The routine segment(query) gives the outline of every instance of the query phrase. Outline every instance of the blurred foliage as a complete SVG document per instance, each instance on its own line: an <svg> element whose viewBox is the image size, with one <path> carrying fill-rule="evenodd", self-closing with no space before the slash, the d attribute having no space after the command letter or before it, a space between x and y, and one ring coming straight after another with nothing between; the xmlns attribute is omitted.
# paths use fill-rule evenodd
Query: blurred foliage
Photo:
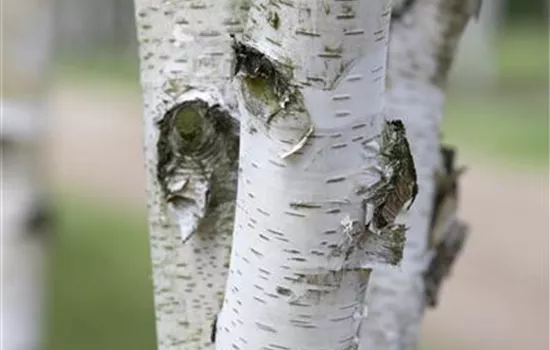
<svg viewBox="0 0 550 350"><path fill-rule="evenodd" d="M148 249L148 237L145 213L133 213L111 206L73 197L62 197L58 202L59 226L52 255L51 285L48 323L48 349L53 350L150 350L155 348L154 323L151 272Z"/></svg>
<svg viewBox="0 0 550 350"><path fill-rule="evenodd" d="M548 19L548 0L506 0L505 10L507 18L514 21L518 21L525 20L526 18L532 21L537 21L542 22ZM491 1L505 1L503 0L488 0Z"/></svg>
<svg viewBox="0 0 550 350"><path fill-rule="evenodd" d="M133 90L138 92L140 88L139 83L139 66L137 52L135 56L131 56L116 54L103 53L91 55L66 55L58 58L57 69L57 74L65 80L69 80L73 83L83 82L86 84L92 83L105 84L105 83L114 84L121 88Z"/></svg>
<svg viewBox="0 0 550 350"><path fill-rule="evenodd" d="M472 153L482 151L485 155L495 156L500 160L511 161L516 165L529 166L544 169L548 169L548 92L540 90L522 95L514 94L505 99L506 94L496 95L470 96L453 96L447 103L447 113L444 120L443 133L444 142L456 145L462 151Z"/></svg>
<svg viewBox="0 0 550 350"><path fill-rule="evenodd" d="M496 51L497 66L500 78L499 85L503 85L509 88L516 87L519 92L525 83L532 83L536 84L538 88L544 88L548 89L549 57L549 40L548 28L539 24L528 22L522 22L501 30Z"/></svg>
<svg viewBox="0 0 550 350"><path fill-rule="evenodd" d="M515 164L534 166L548 169L549 109L548 100L549 96L548 73L548 32L546 28L531 24L524 24L511 27L502 31L497 49L497 65L499 78L495 86L483 91L453 89L449 92L443 128L444 141L455 145L467 152L482 152L499 159L510 160Z"/></svg>

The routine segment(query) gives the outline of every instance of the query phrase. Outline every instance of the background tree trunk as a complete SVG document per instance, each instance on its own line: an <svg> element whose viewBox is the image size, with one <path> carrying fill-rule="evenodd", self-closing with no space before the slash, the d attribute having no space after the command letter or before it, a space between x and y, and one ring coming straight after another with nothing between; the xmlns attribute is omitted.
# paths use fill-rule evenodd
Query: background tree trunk
<svg viewBox="0 0 550 350"><path fill-rule="evenodd" d="M477 0L416 0L395 8L391 28L385 113L403 119L406 125L418 176L419 193L416 201L409 212L403 214L398 220L409 227L401 269L374 271L367 297L369 315L362 329L361 349L415 349L423 311L428 304L426 278L431 282L438 269L446 269L445 263L431 264L449 251L445 249L456 238L461 242L464 238L464 226L455 222L455 208L443 213L446 217L439 220L451 221L446 231L430 238L431 224L434 216L440 209L434 201L436 197L436 175L441 169L440 134L447 77L461 34L469 18L477 11L479 4Z"/></svg>
<svg viewBox="0 0 550 350"><path fill-rule="evenodd" d="M46 196L47 172L43 161L46 132L46 120L48 116L47 89L49 74L51 70L53 41L51 3L47 1L10 1L2 4L2 88L0 97L2 108L2 124L0 136L2 158L1 177L2 211L0 232L2 268L1 275L2 295L0 311L2 322L2 337L0 347L7 350L32 349L42 348L42 321L47 260L46 255L47 242L46 231L51 231L48 202Z"/></svg>

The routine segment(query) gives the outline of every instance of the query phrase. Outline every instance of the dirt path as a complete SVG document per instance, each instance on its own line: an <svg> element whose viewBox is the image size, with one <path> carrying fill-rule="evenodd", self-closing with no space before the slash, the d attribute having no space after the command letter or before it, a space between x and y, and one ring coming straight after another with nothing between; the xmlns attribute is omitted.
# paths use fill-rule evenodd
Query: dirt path
<svg viewBox="0 0 550 350"><path fill-rule="evenodd" d="M424 326L423 338L446 349L484 349L515 350L519 349L548 350L548 216L548 175L544 173L524 173L505 168L491 167L477 157L462 157L461 162L469 165L469 170L463 179L462 202L462 215L472 227L466 250L454 272L453 278L444 286L442 302L437 310L428 312ZM53 94L53 111L52 128L55 132L51 146L54 178L62 185L86 190L90 195L116 200L145 209L144 174L142 151L141 99L138 92L125 92L106 90L104 86L95 87L58 85Z"/></svg>

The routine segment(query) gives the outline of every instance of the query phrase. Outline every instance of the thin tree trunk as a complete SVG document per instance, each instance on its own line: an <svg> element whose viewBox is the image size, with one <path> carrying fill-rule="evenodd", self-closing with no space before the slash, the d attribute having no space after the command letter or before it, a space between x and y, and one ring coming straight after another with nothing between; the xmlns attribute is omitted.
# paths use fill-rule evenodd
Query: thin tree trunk
<svg viewBox="0 0 550 350"><path fill-rule="evenodd" d="M385 114L402 118L405 122L417 170L419 190L418 198L412 208L398 219L409 227L403 260L400 269L374 271L369 288L367 300L369 315L363 326L361 337L361 349L408 350L416 347L423 312L427 306L435 305L441 279L445 277L464 240L465 226L456 221L456 173L452 163L452 155L445 150L440 154L441 126L447 77L458 42L468 19L479 10L479 0L415 0L396 5L391 27ZM445 200L438 197L452 197ZM440 163L448 163L445 167Z"/></svg>
<svg viewBox="0 0 550 350"><path fill-rule="evenodd" d="M135 0L136 20L140 50L141 80L144 97L145 142L146 164L148 177L149 219L158 345L158 350L179 349L208 349L212 347L211 336L214 321L222 302L227 274L233 225L238 149L238 128L233 120L236 116L234 97L227 88L230 79L231 49L231 33L241 33L244 14L247 10L246 1L213 0L191 1Z"/></svg>
<svg viewBox="0 0 550 350"><path fill-rule="evenodd" d="M219 319L216 349L357 349L360 336L359 332L364 316L365 292L372 267L400 262L405 226L392 224L396 214L415 194L415 173L401 121L385 121L382 113L388 28L390 15L388 0L355 2L327 1L276 2L261 0L253 1L243 41L234 43L239 77L236 87L241 118L240 172L233 249L224 305Z"/></svg>
<svg viewBox="0 0 550 350"><path fill-rule="evenodd" d="M2 4L2 85L0 95L2 125L0 129L1 155L1 184L2 208L0 238L2 266L0 283L2 287L0 313L2 332L0 348L8 350L39 349L43 344L43 320L47 265L46 257L48 238L47 231L51 230L48 204L46 196L47 170L43 159L46 136L46 120L48 116L47 87L52 60L52 48L53 44L51 20L52 13L49 1L13 1Z"/></svg>

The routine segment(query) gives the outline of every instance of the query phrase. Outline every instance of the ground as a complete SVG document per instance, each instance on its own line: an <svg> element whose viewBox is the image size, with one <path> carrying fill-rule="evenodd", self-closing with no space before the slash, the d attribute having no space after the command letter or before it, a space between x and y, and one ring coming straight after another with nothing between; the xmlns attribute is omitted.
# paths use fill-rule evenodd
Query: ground
<svg viewBox="0 0 550 350"><path fill-rule="evenodd" d="M87 208L89 219L80 222L71 218L79 215L75 208L83 201L62 199L68 209L65 231L60 238L59 256L54 259L54 279L52 333L52 349L71 349L71 341L79 341L79 349L151 349L153 320L146 249L145 206L145 175L142 153L142 106L138 89L121 90L102 84L78 84L62 82L55 85L52 95L51 143L48 149L52 162L52 175L64 198L72 198L71 193L87 194L86 203L110 203L111 207L128 207L135 213L130 215L137 223L108 226L121 220L113 213L110 219L103 219L92 206ZM527 170L495 161L489 156L467 151L458 160L469 168L462 181L461 215L471 226L471 233L464 253L459 260L452 277L444 286L441 304L436 310L428 311L424 322L423 341L427 348L516 350L521 348L539 350L548 348L548 173L538 168ZM117 335L102 331L102 323L109 324L113 319L128 322ZM78 337L80 333L94 335L95 344L86 346ZM102 297L83 291L87 286L102 292ZM144 333L131 328L137 317ZM91 226L112 232L98 232L96 239L85 235L97 235ZM126 318L116 315L115 310L127 314ZM131 342L123 335L139 339ZM125 236L119 233L125 230L131 232ZM117 307L110 307L115 298ZM90 312L89 318L80 314ZM148 340L139 341L140 335Z"/></svg>

